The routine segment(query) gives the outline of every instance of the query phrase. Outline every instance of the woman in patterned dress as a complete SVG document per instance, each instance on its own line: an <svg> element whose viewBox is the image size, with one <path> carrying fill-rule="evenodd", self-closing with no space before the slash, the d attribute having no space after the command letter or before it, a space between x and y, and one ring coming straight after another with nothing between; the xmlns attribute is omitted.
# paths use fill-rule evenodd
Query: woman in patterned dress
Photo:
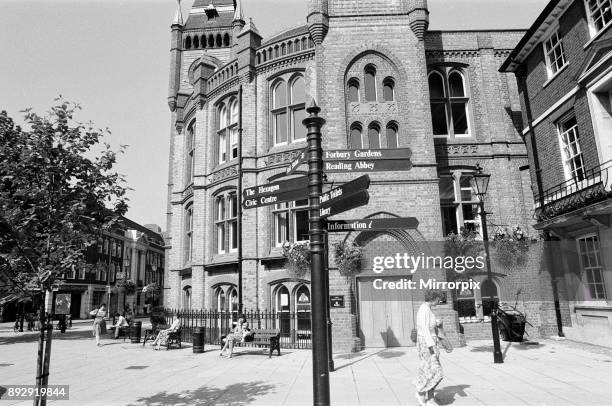
<svg viewBox="0 0 612 406"><path fill-rule="evenodd" d="M226 336L224 345L220 352L219 356L223 356L226 349L229 349L229 354L226 358L231 358L233 353L233 347L235 342L243 342L246 334L249 330L249 326L245 316L242 313L238 318L236 325L232 331Z"/></svg>
<svg viewBox="0 0 612 406"><path fill-rule="evenodd" d="M438 404L434 398L434 390L443 378L443 371L439 360L438 339L436 329L439 322L436 317L431 308L436 306L444 298L441 292L430 290L425 293L425 302L420 307L417 313L416 323L417 331L417 349L419 360L419 366L415 383L417 392L416 396L421 406Z"/></svg>

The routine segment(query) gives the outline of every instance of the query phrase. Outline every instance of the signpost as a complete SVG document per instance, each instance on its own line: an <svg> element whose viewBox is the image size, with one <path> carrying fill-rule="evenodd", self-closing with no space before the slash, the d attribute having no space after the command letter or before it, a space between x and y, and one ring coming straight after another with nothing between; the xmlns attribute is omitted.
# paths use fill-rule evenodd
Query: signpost
<svg viewBox="0 0 612 406"><path fill-rule="evenodd" d="M366 204L369 202L369 194L366 189L337 200L332 201L332 203L320 208L320 217L324 218L338 214Z"/></svg>
<svg viewBox="0 0 612 406"><path fill-rule="evenodd" d="M370 179L368 175L364 175L360 177L355 179L329 191L322 194L320 200L322 207L327 207L338 200L339 200L363 190L369 189Z"/></svg>
<svg viewBox="0 0 612 406"><path fill-rule="evenodd" d="M324 152L324 171L330 173L363 172L392 171L401 171L410 170L412 166L411 158L412 152L410 148L399 148L395 149L354 150L332 150Z"/></svg>
<svg viewBox="0 0 612 406"><path fill-rule="evenodd" d="M413 217L408 217L406 218L390 218L368 219L342 220L330 220L326 222L328 232L366 231L384 231L394 229L414 229L418 228L419 223L417 219Z"/></svg>
<svg viewBox="0 0 612 406"><path fill-rule="evenodd" d="M308 153L307 149L304 149L304 150L300 152L296 158L290 163L289 167L287 167L286 173L287 175L292 174L298 166L306 161L307 151Z"/></svg>
<svg viewBox="0 0 612 406"><path fill-rule="evenodd" d="M308 178L304 176L296 178L283 181L275 182L265 185L261 185L244 189L243 194L244 199L241 206L245 209L250 209L282 202L304 199L307 196Z"/></svg>

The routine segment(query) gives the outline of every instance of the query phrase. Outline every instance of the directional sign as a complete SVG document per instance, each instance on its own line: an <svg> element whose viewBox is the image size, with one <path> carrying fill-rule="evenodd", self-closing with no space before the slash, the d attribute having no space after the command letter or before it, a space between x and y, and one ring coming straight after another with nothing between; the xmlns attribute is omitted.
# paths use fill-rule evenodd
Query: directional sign
<svg viewBox="0 0 612 406"><path fill-rule="evenodd" d="M304 189L308 187L308 179L305 175L297 178L276 182L244 189L243 194L244 198L258 198L264 196L269 196L284 192L292 191L300 189Z"/></svg>
<svg viewBox="0 0 612 406"><path fill-rule="evenodd" d="M305 199L308 195L308 189L304 188L306 189L290 190L291 191L277 193L273 195L266 195L253 198L245 198L242 204L244 209L251 209L259 207L271 205L283 202Z"/></svg>
<svg viewBox="0 0 612 406"><path fill-rule="evenodd" d="M365 175L346 183L337 188L332 189L328 192L322 193L320 199L321 207L328 207L332 204L337 200L347 196L351 195L360 191L368 189L370 183L370 179L368 175Z"/></svg>
<svg viewBox="0 0 612 406"><path fill-rule="evenodd" d="M412 162L408 159L387 159L385 160L360 160L356 161L348 160L329 160L323 162L323 170L328 173L366 172L391 171L404 171L412 169Z"/></svg>
<svg viewBox="0 0 612 406"><path fill-rule="evenodd" d="M368 203L369 199L369 194L366 189L358 192L351 195L345 196L344 198L335 200L329 206L320 208L320 216L324 218L326 217L335 215L354 208L359 207Z"/></svg>
<svg viewBox="0 0 612 406"><path fill-rule="evenodd" d="M304 150L300 152L296 158L290 163L289 167L287 167L286 173L289 174L293 173L297 167L301 164L306 161L307 153L307 149L304 149Z"/></svg>
<svg viewBox="0 0 612 406"><path fill-rule="evenodd" d="M336 161L341 160L371 160L404 159L410 159L412 155L412 152L410 148L397 148L393 149L371 149L365 150L361 149L357 150L334 150L324 151L323 156L323 161L332 160Z"/></svg>
<svg viewBox="0 0 612 406"><path fill-rule="evenodd" d="M327 232L333 232L360 231L383 231L395 229L414 229L418 228L419 223L417 219L413 217L409 217L405 218L393 218L371 219L345 220L331 220L327 221Z"/></svg>

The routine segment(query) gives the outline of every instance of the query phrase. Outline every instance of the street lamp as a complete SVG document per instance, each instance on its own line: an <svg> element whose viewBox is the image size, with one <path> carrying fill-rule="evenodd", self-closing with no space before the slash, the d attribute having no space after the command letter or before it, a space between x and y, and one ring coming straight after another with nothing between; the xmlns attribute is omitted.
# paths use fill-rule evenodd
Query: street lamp
<svg viewBox="0 0 612 406"><path fill-rule="evenodd" d="M482 233L486 259L488 281L489 281L490 286L494 286L492 276L490 256L488 240L488 234L484 202L489 184L491 174L484 174L479 164L476 164L476 172L473 176L477 195L478 195L480 209L482 224ZM494 349L494 363L503 363L503 357L500 346L499 330L497 320L497 306L495 303L493 298L491 298L493 302L491 309L491 324Z"/></svg>

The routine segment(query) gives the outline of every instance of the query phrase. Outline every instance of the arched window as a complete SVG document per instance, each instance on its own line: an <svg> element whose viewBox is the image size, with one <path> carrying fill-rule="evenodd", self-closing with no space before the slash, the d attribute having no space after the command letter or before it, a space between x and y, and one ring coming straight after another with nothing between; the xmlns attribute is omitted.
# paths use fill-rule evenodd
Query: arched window
<svg viewBox="0 0 612 406"><path fill-rule="evenodd" d="M442 71L434 70L429 75L429 85L433 132L434 136L445 137L463 137L470 136L468 105L469 99L467 95L464 75L460 71L447 69Z"/></svg>
<svg viewBox="0 0 612 406"><path fill-rule="evenodd" d="M228 128L229 126L230 138L230 159L236 159L238 156L238 127L237 127L239 116L239 111L238 100L234 99L230 105L230 118Z"/></svg>
<svg viewBox="0 0 612 406"><path fill-rule="evenodd" d="M385 102L389 102L394 101L394 85L395 87L394 80L391 78L386 78L383 83L383 99Z"/></svg>
<svg viewBox="0 0 612 406"><path fill-rule="evenodd" d="M283 42L283 44L281 44L281 56L285 56L286 54L286 46Z"/></svg>
<svg viewBox="0 0 612 406"><path fill-rule="evenodd" d="M363 147L362 130L362 126L358 123L356 123L351 126L350 141L350 145L352 149L362 149Z"/></svg>
<svg viewBox="0 0 612 406"><path fill-rule="evenodd" d="M294 43L295 49L296 52L300 51L300 40L298 39L296 39Z"/></svg>
<svg viewBox="0 0 612 406"><path fill-rule="evenodd" d="M231 192L216 197L214 210L215 216L216 238L216 253L221 254L236 251L238 239L237 232L237 215L238 201L236 192Z"/></svg>
<svg viewBox="0 0 612 406"><path fill-rule="evenodd" d="M205 35L202 35L201 38L200 42L202 47L202 48L206 48L207 46L207 40Z"/></svg>
<svg viewBox="0 0 612 406"><path fill-rule="evenodd" d="M262 53L263 58L263 62L266 62L267 60L267 52L264 50Z"/></svg>
<svg viewBox="0 0 612 406"><path fill-rule="evenodd" d="M293 42L291 41L290 40L287 44L287 53L289 53L289 54L293 53Z"/></svg>
<svg viewBox="0 0 612 406"><path fill-rule="evenodd" d="M276 291L275 298L275 308L277 316L278 323L278 327L281 331L281 336L289 336L291 328L290 298L289 290L285 286L281 285Z"/></svg>
<svg viewBox="0 0 612 406"><path fill-rule="evenodd" d="M364 84L365 94L365 100L369 102L370 101L377 101L376 92L376 68L372 65L367 65L364 72L365 74Z"/></svg>
<svg viewBox="0 0 612 406"><path fill-rule="evenodd" d="M256 57L257 57L257 62L255 63L260 64L261 62L261 55L259 52Z"/></svg>
<svg viewBox="0 0 612 406"><path fill-rule="evenodd" d="M186 207L185 211L184 226L184 263L188 263L192 260L193 252L193 204L191 204Z"/></svg>
<svg viewBox="0 0 612 406"><path fill-rule="evenodd" d="M216 35L216 45L217 47L221 47L222 45L222 37L220 33Z"/></svg>
<svg viewBox="0 0 612 406"><path fill-rule="evenodd" d="M218 151L219 163L223 163L227 161L227 135L225 129L227 128L228 118L228 110L226 105L223 102L218 109Z"/></svg>
<svg viewBox="0 0 612 406"><path fill-rule="evenodd" d="M227 304L225 292L223 288L219 287L220 288L217 288L215 296L216 300L216 305L217 311L227 311Z"/></svg>
<svg viewBox="0 0 612 406"><path fill-rule="evenodd" d="M492 312L493 307L499 303L498 290L496 284L488 279L487 279L482 282L481 288L481 292L483 312L483 317L490 317Z"/></svg>
<svg viewBox="0 0 612 406"><path fill-rule="evenodd" d="M388 124L386 130L387 148L398 148L398 126L397 124L393 122Z"/></svg>
<svg viewBox="0 0 612 406"><path fill-rule="evenodd" d="M353 78L348 81L348 101L351 102L359 102L359 82L357 79Z"/></svg>
<svg viewBox="0 0 612 406"><path fill-rule="evenodd" d="M194 36L193 41L193 47L195 48L199 48L199 38L196 34L196 36Z"/></svg>
<svg viewBox="0 0 612 406"><path fill-rule="evenodd" d="M213 34L209 34L208 39L208 47L210 48L214 47L214 45L215 43Z"/></svg>
<svg viewBox="0 0 612 406"><path fill-rule="evenodd" d="M369 125L368 130L368 137L369 145L368 147L372 149L380 149L381 145L380 138L380 127L377 123L373 123Z"/></svg>
<svg viewBox="0 0 612 406"><path fill-rule="evenodd" d="M225 33L223 38L223 42L224 46L229 46L230 44L230 38L228 34L229 33Z"/></svg>
<svg viewBox="0 0 612 406"><path fill-rule="evenodd" d="M304 38L302 38L301 43L301 48L302 50L306 50L308 46L307 44L307 40L304 36Z"/></svg>
<svg viewBox="0 0 612 406"><path fill-rule="evenodd" d="M229 298L228 310L232 312L233 315L237 316L238 309L239 305L238 300L238 294L236 288L232 287L228 290L227 295L228 300Z"/></svg>
<svg viewBox="0 0 612 406"><path fill-rule="evenodd" d="M194 164L195 142L195 121L189 125L186 135L185 152L185 185L189 185L193 182L194 174Z"/></svg>
<svg viewBox="0 0 612 406"><path fill-rule="evenodd" d="M271 111L273 131L273 139L275 145L280 145L302 140L306 139L306 129L301 122L306 118L305 105L305 84L304 77L300 75L295 77L288 82L282 79L275 83L272 89Z"/></svg>
<svg viewBox="0 0 612 406"><path fill-rule="evenodd" d="M279 47L277 44L274 48L274 57L277 58L280 56Z"/></svg>
<svg viewBox="0 0 612 406"><path fill-rule="evenodd" d="M182 309L185 310L190 310L191 308L192 289L191 286L185 286L183 289L183 294Z"/></svg>
<svg viewBox="0 0 612 406"><path fill-rule="evenodd" d="M192 45L192 41L190 36L187 36L186 40L185 38L185 48L187 49L191 49Z"/></svg>
<svg viewBox="0 0 612 406"><path fill-rule="evenodd" d="M310 335L311 329L311 298L309 289L306 285L302 285L296 290L295 297L295 305L297 324L297 334L306 336Z"/></svg>
<svg viewBox="0 0 612 406"><path fill-rule="evenodd" d="M477 316L477 310L475 293L473 289L464 289L456 292L455 309L458 313L459 321L464 322L470 320L476 320Z"/></svg>

